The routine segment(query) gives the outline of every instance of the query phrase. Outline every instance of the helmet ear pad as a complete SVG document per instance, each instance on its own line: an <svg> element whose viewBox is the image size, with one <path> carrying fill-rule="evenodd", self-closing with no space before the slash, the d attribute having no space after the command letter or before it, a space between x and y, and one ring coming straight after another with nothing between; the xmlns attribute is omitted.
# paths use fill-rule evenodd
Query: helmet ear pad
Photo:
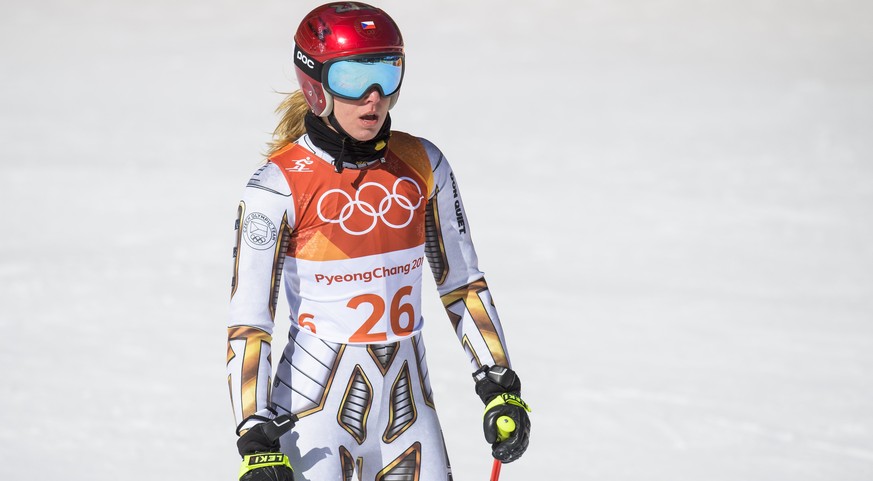
<svg viewBox="0 0 873 481"><path fill-rule="evenodd" d="M311 111L318 116L323 117L327 117L333 109L333 97L323 89L321 82L314 80L306 74L299 68L295 67L296 75L300 88Z"/></svg>

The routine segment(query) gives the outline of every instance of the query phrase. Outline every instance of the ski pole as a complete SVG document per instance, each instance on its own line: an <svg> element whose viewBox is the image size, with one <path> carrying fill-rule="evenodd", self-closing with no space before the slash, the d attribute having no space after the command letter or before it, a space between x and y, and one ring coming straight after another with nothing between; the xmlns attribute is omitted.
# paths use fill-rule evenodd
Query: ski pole
<svg viewBox="0 0 873 481"><path fill-rule="evenodd" d="M493 463L490 481L498 481L501 468L502 464L499 460L495 458L493 461Z"/></svg>
<svg viewBox="0 0 873 481"><path fill-rule="evenodd" d="M498 433L497 440L499 442L508 439L510 434L515 430L516 426L512 418L505 416L500 416L497 420L497 429ZM492 470L490 481L498 481L502 465L501 461L495 458L493 461Z"/></svg>

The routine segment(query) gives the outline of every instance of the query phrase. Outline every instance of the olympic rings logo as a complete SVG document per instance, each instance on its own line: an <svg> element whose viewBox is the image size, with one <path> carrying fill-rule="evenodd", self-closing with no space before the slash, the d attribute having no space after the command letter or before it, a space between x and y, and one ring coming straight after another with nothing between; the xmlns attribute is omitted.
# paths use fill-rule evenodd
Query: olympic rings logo
<svg viewBox="0 0 873 481"><path fill-rule="evenodd" d="M403 228L410 224L414 216L414 211L422 204L423 198L419 185L409 177L400 177L394 182L391 192L383 185L375 182L365 182L355 193L354 198L341 189L330 189L319 198L317 205L317 212L320 219L331 224L338 224L347 234L359 236L367 234L374 229L380 220L387 226L396 229ZM336 193L343 197L345 202L339 210L338 216L327 217L324 213L322 205L326 198ZM374 187L383 191L385 196L379 203L378 208L360 198L362 192L369 187ZM345 224L356 212L371 218L369 226L362 230L354 230ZM402 209L408 211L408 216L404 223L398 224L393 223L384 216L389 212L395 204ZM409 182L418 193L417 203L413 204L412 200L397 191L402 182Z"/></svg>

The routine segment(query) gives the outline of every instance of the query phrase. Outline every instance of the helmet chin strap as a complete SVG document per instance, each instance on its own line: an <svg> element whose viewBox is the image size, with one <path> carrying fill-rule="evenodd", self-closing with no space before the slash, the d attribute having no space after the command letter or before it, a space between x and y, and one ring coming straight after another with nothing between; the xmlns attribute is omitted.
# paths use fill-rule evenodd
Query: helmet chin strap
<svg viewBox="0 0 873 481"><path fill-rule="evenodd" d="M342 172L344 167L342 158L345 151L347 141L352 142L356 141L352 137L339 123L334 114L332 109L330 113L326 118L328 122L340 135L342 144L342 148L339 155L335 157L334 162L335 171L338 173Z"/></svg>
<svg viewBox="0 0 873 481"><path fill-rule="evenodd" d="M351 135L341 126L338 120L337 120L333 111L332 110L326 118L328 122L338 133L352 141L355 141Z"/></svg>

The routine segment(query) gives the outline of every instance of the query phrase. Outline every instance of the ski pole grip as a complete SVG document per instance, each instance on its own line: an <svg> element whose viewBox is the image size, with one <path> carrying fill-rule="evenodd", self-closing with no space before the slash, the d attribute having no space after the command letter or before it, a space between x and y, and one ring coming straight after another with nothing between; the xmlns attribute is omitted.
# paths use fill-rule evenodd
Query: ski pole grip
<svg viewBox="0 0 873 481"><path fill-rule="evenodd" d="M496 425L498 433L497 440L499 442L504 441L509 438L510 434L516 429L516 425L512 418L508 416L500 416L497 420Z"/></svg>

